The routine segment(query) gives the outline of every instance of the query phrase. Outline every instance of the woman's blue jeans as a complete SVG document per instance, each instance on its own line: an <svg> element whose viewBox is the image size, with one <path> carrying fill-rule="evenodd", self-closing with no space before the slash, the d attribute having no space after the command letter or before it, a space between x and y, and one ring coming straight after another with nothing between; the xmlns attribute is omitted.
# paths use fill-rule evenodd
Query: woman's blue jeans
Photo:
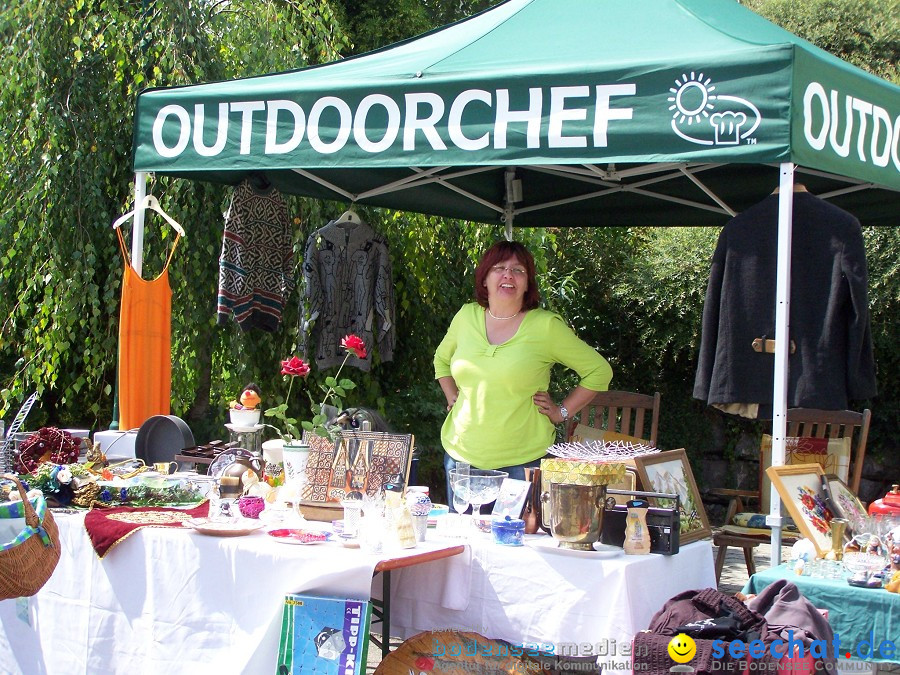
<svg viewBox="0 0 900 675"><path fill-rule="evenodd" d="M445 480L447 495L447 500L450 512L456 512L453 506L452 489L450 482L450 471L456 467L457 463L450 455L445 452L444 455ZM507 472L510 478L520 480L525 480L525 468L539 467L541 459L539 458L529 462L517 465L505 467L501 467L499 470ZM488 512L493 503L484 506L489 507L483 510Z"/></svg>

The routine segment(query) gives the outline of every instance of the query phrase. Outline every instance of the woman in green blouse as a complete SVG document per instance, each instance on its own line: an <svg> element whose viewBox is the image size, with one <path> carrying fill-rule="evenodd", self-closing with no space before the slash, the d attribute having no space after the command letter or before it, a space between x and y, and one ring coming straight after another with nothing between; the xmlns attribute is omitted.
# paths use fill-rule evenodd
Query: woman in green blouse
<svg viewBox="0 0 900 675"><path fill-rule="evenodd" d="M476 302L464 305L455 316L434 357L435 375L446 397L448 414L441 431L447 473L460 461L480 469L503 469L513 478L524 479L524 467L537 465L555 439L555 425L564 422L587 404L597 391L606 390L613 374L609 363L570 329L559 315L540 309L533 256L521 243L501 241L487 249L476 269ZM557 362L577 372L581 382L557 404L548 394L551 369Z"/></svg>

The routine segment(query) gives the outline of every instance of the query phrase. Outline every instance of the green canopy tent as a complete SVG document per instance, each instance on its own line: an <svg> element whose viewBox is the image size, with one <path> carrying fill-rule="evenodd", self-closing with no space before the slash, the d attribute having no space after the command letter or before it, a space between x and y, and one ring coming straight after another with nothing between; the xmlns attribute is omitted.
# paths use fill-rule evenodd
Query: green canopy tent
<svg viewBox="0 0 900 675"><path fill-rule="evenodd" d="M775 411L773 463L784 463L791 210L795 172L813 192L855 214L864 224L894 225L900 202L900 88L861 71L772 24L732 0L509 0L471 18L374 52L315 67L233 81L148 90L138 97L134 137L137 204L143 200L147 172L232 184L261 171L281 192L506 225L508 237L512 226L718 225L781 185L774 407ZM780 555L780 502L776 494L771 505L774 553ZM140 266L142 211L136 212L133 260Z"/></svg>

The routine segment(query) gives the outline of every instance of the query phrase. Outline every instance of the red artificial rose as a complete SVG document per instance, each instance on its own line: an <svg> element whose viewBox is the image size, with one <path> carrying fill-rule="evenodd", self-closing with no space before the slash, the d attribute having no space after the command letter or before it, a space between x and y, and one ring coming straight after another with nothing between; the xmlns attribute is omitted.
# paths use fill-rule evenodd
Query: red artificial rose
<svg viewBox="0 0 900 675"><path fill-rule="evenodd" d="M293 356L288 360L281 361L282 367L281 374L296 377L296 376L305 377L310 373L310 367L303 360L296 356Z"/></svg>
<svg viewBox="0 0 900 675"><path fill-rule="evenodd" d="M427 671L431 671L434 666L434 660L426 656L420 656L415 660L414 664L417 669Z"/></svg>
<svg viewBox="0 0 900 675"><path fill-rule="evenodd" d="M342 347L349 352L353 351L359 359L365 359L367 355L366 347L364 341L356 335L351 334L344 337L341 342Z"/></svg>

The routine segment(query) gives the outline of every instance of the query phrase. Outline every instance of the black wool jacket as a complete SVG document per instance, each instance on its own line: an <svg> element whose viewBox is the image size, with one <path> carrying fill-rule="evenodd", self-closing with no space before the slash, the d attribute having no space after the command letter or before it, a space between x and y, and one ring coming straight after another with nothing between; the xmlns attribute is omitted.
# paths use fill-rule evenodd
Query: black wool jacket
<svg viewBox="0 0 900 675"><path fill-rule="evenodd" d="M868 308L867 271L862 234L858 220L847 212L806 192L794 193L790 307L790 337L797 349L789 358L788 406L847 410L849 400L868 399L876 394L875 366ZM760 417L771 411L774 377L774 355L752 350L754 338L775 338L775 311L778 195L774 193L729 221L720 234L712 262L703 315L701 344L693 396L709 403L760 403Z"/></svg>

